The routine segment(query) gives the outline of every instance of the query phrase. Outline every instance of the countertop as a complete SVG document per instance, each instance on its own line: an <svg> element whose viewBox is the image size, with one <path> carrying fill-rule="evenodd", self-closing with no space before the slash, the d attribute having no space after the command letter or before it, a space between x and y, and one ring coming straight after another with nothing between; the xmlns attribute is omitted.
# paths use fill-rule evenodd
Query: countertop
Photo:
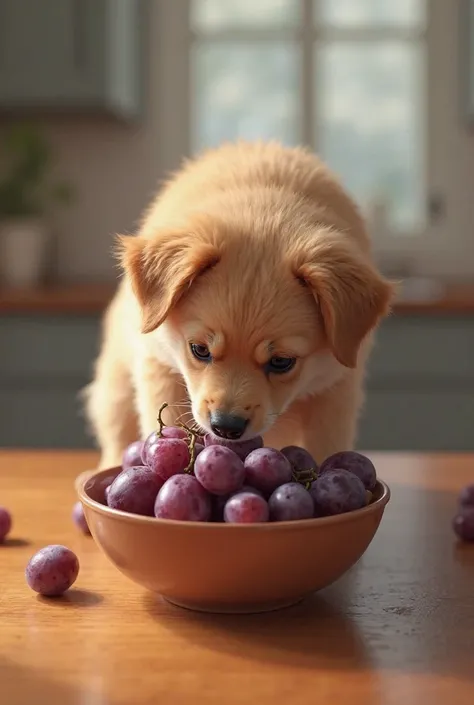
<svg viewBox="0 0 474 705"><path fill-rule="evenodd" d="M114 284L83 284L81 285L58 285L39 289L14 291L0 290L0 314L49 314L84 315L99 314L104 310L114 294L115 288ZM474 283L470 284L446 285L439 294L426 295L407 292L394 304L393 311L395 315L425 314L430 315L457 315L474 314Z"/></svg>
<svg viewBox="0 0 474 705"><path fill-rule="evenodd" d="M0 502L11 509L15 522L11 537L0 549L0 704L77 705L81 703L92 705L240 705L247 701L252 705L306 705L335 703L339 705L471 705L474 691L473 644L474 624L474 545L458 545L450 527L459 489L474 478L474 455L371 454L381 478L389 482L393 493L378 533L362 560L341 581L295 607L264 615L238 616L200 615L171 606L131 582L111 565L90 538L79 534L69 516L75 499L73 481L78 473L95 465L96 455L86 452L0 452ZM38 598L25 584L24 569L31 554L48 543L64 543L77 553L82 567L75 587L61 599Z"/></svg>
<svg viewBox="0 0 474 705"><path fill-rule="evenodd" d="M68 314L77 315L100 314L106 307L113 296L115 289L114 284L93 284L71 285L66 284L28 290L10 290L0 289L0 314Z"/></svg>

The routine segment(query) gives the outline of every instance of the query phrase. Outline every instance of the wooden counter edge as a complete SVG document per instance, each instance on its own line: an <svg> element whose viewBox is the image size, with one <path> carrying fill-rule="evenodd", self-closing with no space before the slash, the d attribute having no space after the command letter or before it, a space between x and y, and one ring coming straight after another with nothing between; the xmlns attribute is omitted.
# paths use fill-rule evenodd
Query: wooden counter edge
<svg viewBox="0 0 474 705"><path fill-rule="evenodd" d="M34 314L67 315L89 315L100 314L104 311L114 294L117 285L109 284L60 285L31 290L11 291L0 289L0 314L7 315L30 315ZM399 301L394 304L392 315L474 315L474 284L472 286L449 290L445 296L438 300L427 301L407 300Z"/></svg>
<svg viewBox="0 0 474 705"><path fill-rule="evenodd" d="M83 284L81 285L60 285L29 290L0 290L0 314L14 315L46 314L83 315L99 314L103 312L112 298L117 286L113 284Z"/></svg>

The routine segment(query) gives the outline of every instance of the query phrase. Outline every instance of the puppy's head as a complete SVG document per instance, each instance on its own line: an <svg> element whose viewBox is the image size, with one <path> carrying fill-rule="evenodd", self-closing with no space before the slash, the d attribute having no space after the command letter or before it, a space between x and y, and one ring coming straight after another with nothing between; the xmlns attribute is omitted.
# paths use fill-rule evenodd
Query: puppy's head
<svg viewBox="0 0 474 705"><path fill-rule="evenodd" d="M393 289L373 267L366 254L347 236L324 226L300 232L287 231L250 233L222 222L201 221L188 229L159 233L153 238L122 238L122 262L142 310L142 332L149 333L156 330L171 367L177 367L186 381L195 419L206 430L230 439L247 438L266 432L295 399L331 386L342 376L344 369L356 367L359 349L365 337L387 311Z"/></svg>

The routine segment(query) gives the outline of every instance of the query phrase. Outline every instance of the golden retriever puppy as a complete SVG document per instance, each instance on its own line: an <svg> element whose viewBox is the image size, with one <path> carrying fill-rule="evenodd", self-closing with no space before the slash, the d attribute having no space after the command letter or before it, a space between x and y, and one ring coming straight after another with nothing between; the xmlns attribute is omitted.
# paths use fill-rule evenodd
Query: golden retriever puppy
<svg viewBox="0 0 474 705"><path fill-rule="evenodd" d="M167 423L183 418L183 404L192 410L192 416L202 429L230 440L246 439L262 433L266 444L278 448L290 444L302 445L319 461L339 450L353 448L358 412L362 402L363 375L373 330L388 311L394 287L378 273L371 258L369 241L360 212L324 164L314 155L300 148L287 148L275 143L230 143L187 163L163 189L147 212L137 236L120 238L120 258L125 275L105 317L104 338L93 381L87 391L87 412L102 452L101 467L118 465L126 444L155 430L157 413L162 403L169 402Z"/></svg>

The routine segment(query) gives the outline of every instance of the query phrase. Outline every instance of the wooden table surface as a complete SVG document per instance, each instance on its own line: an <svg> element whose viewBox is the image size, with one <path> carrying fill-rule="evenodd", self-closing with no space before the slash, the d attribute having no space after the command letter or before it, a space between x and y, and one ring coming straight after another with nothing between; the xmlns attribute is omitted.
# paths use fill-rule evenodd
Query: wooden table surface
<svg viewBox="0 0 474 705"><path fill-rule="evenodd" d="M474 455L428 455L372 454L382 478L389 482L393 494L377 536L359 564L340 582L296 607L266 615L236 616L199 615L172 607L121 576L90 539L79 534L69 519L74 496L73 477L95 463L92 453L32 452L0 452L0 503L10 508L15 521L10 540L0 548L0 705L158 705L239 705L248 699L251 705L393 705L472 705L474 698L474 546L458 545L450 527L458 490L474 478ZM40 598L26 587L23 570L31 554L48 543L64 543L78 554L82 568L75 587L65 597L55 600Z"/></svg>

